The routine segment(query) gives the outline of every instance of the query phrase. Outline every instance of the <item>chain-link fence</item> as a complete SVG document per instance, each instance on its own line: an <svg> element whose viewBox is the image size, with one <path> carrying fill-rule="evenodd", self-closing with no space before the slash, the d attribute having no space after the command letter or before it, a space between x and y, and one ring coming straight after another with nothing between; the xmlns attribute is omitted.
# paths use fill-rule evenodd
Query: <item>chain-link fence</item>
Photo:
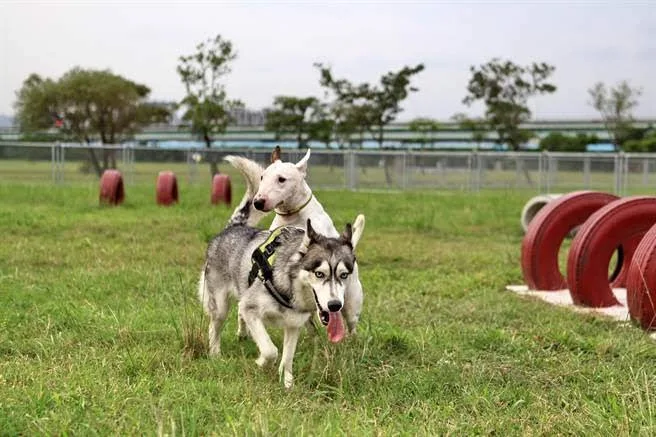
<svg viewBox="0 0 656 437"><path fill-rule="evenodd" d="M530 190L537 192L564 192L581 189L587 189L611 192L621 195L652 192L656 181L656 154L632 154L521 152L376 151L367 150L312 150L308 177L312 187L360 190L373 189L443 189L469 191L488 189ZM59 183L96 182L103 168L117 168L123 172L125 184L153 183L160 171L169 170L175 172L178 178L190 184L209 183L212 163L216 163L220 171L239 177L236 171L222 159L229 154L243 155L265 166L269 163L271 149L176 149L124 146L82 146L78 144L9 143L3 141L0 145L0 182ZM303 157L305 150L283 150L283 160L295 162Z"/></svg>

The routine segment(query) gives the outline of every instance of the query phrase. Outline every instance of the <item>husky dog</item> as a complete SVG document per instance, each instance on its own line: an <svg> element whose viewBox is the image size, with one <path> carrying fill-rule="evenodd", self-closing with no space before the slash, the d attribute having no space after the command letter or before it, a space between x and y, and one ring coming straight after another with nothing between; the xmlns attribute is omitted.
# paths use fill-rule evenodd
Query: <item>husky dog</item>
<svg viewBox="0 0 656 437"><path fill-rule="evenodd" d="M264 325L280 326L284 329L283 351L278 373L286 388L293 385L292 362L301 327L307 323L314 311L318 311L322 322L327 326L331 341L340 341L344 334L339 315L344 303L345 286L356 267L354 251L362 232L353 232L349 223L342 234L336 237L328 237L316 232L312 221L307 219L307 230L292 226L283 226L273 232L254 228L262 214L252 208L253 186L247 183L247 192L223 231L209 243L199 283L199 297L205 310L210 317L209 332L210 355L220 355L220 335L229 307L230 297L237 297L240 317L241 329L247 329L261 353L255 362L261 367L277 360L278 350L269 337Z"/></svg>
<svg viewBox="0 0 656 437"><path fill-rule="evenodd" d="M304 227L308 219L312 219L312 226L319 233L332 238L337 238L339 234L330 217L316 198L306 181L307 168L310 155L310 148L300 161L295 164L281 161L281 149L277 145L271 156L271 164L265 169L255 162L246 158L238 156L227 156L223 159L229 162L241 172L251 186L256 187L256 193L253 200L254 208L261 212L267 213L274 210L276 215L270 227L272 229L286 225ZM355 262L352 272L345 281L344 305L341 312L346 320L348 330L351 334L355 333L363 303L363 292L359 277L358 266ZM365 223L364 215L359 214L354 222L353 227L353 234L362 234Z"/></svg>

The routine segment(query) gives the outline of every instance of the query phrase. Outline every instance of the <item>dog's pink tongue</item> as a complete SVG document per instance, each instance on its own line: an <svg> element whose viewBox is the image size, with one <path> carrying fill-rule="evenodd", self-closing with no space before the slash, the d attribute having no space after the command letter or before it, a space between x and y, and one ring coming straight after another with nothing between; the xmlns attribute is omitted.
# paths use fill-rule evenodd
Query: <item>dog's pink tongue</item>
<svg viewBox="0 0 656 437"><path fill-rule="evenodd" d="M345 334L341 312L330 312L329 321L327 328L329 340L334 343L338 343L344 338Z"/></svg>

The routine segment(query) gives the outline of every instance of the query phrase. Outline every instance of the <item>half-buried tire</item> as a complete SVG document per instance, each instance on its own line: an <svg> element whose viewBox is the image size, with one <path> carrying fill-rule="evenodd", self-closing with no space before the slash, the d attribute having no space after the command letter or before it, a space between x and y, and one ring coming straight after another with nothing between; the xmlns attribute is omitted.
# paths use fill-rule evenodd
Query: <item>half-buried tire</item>
<svg viewBox="0 0 656 437"><path fill-rule="evenodd" d="M178 202L178 188L177 179L174 173L170 171L161 171L158 176L156 186L156 198L157 204L167 206Z"/></svg>
<svg viewBox="0 0 656 437"><path fill-rule="evenodd" d="M641 241L637 248L629 268L626 289L627 287L627 302L631 319L635 321L643 328L647 330L652 330L656 329L656 224L650 228Z"/></svg>
<svg viewBox="0 0 656 437"><path fill-rule="evenodd" d="M223 203L229 205L231 204L231 184L229 176L224 174L215 174L212 181L211 204L219 204Z"/></svg>
<svg viewBox="0 0 656 437"><path fill-rule="evenodd" d="M100 189L99 200L101 205L119 205L124 201L125 197L124 185L121 173L117 170L105 170L100 181Z"/></svg>
<svg viewBox="0 0 656 437"><path fill-rule="evenodd" d="M558 198L562 196L562 194L546 194L533 197L527 201L522 210L520 218L520 223L525 234L528 230L528 227L530 223L541 209L549 203Z"/></svg>
<svg viewBox="0 0 656 437"><path fill-rule="evenodd" d="M575 228L581 225L596 211L602 207L618 199L618 197L607 193L592 191L577 191L562 196L549 202L539 210L528 226L527 231L522 242L521 263L524 280L530 289L539 290L559 290L567 287L567 281L560 271L558 264L558 255L561 244L567 235Z"/></svg>
<svg viewBox="0 0 656 437"><path fill-rule="evenodd" d="M572 299L575 304L592 307L607 307L620 304L613 293L608 278L608 269L612 255L618 247L622 247L623 258L618 277L613 286L624 285L626 276L636 248L646 232L656 223L656 196L632 196L615 201L598 210L585 222L575 237L568 253L567 272L567 281Z"/></svg>

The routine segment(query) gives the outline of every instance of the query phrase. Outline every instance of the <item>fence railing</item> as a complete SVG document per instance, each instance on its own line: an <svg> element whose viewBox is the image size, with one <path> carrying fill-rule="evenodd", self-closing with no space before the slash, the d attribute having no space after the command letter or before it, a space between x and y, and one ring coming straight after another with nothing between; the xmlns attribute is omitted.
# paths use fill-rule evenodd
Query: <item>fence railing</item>
<svg viewBox="0 0 656 437"><path fill-rule="evenodd" d="M620 195L651 192L656 184L656 154L516 152L480 152L348 150L321 150L313 149L308 178L313 187L359 190L370 189L402 190L411 189L443 189L469 191L488 189L532 190L538 192L562 192L580 189L607 191ZM58 184L82 181L98 181L98 169L113 167L121 169L126 184L152 183L161 170L174 170L180 180L190 184L208 183L210 176L209 162L218 162L220 171L239 177L234 169L222 159L229 154L244 155L264 165L268 164L271 151L259 148L243 149L175 149L129 146L90 146L75 144L12 143L0 141L0 181L49 182ZM305 154L304 150L283 150L283 160L296 162Z"/></svg>

